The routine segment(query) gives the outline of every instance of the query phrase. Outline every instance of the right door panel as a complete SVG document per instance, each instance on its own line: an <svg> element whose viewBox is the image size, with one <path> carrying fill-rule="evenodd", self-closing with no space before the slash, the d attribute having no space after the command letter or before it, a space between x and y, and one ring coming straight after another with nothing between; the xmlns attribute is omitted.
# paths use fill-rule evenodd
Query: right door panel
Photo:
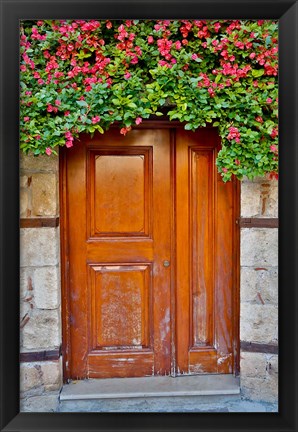
<svg viewBox="0 0 298 432"><path fill-rule="evenodd" d="M235 331L235 283L236 279L235 268L235 233L236 213L235 199L237 186L235 182L223 183L216 170L215 160L219 144L219 140L215 130L208 128L194 133L178 129L176 135L176 236L177 240L176 259L176 374L203 373L233 373L235 349L234 345Z"/></svg>

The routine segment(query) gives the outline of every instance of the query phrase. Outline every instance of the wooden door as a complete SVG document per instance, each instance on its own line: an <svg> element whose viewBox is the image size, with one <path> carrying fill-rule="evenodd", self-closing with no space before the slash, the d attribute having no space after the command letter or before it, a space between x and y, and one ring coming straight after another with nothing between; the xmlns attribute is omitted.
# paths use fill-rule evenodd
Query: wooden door
<svg viewBox="0 0 298 432"><path fill-rule="evenodd" d="M238 183L235 181L223 184L215 164L216 156L219 149L219 140L214 128L205 128L195 133L177 130L176 135L176 283L176 366L178 374L221 373L229 373L236 372L238 333L238 248L239 239L236 223L239 209L238 196Z"/></svg>
<svg viewBox="0 0 298 432"><path fill-rule="evenodd" d="M216 173L215 160L219 142L215 130L209 128L195 133L167 127L151 129L134 129L124 138L116 129L95 138L85 137L72 148L64 152L62 168L62 244L64 287L64 353L66 378L92 378L149 376L153 375L201 373L231 373L234 369L234 347L236 332L235 274L233 268L235 261L235 183L224 185Z"/></svg>

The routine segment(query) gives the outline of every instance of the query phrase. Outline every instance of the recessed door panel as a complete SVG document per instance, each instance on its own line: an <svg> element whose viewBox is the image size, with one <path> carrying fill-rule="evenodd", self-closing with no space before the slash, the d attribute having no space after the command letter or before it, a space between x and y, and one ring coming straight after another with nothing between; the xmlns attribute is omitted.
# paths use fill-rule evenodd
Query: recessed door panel
<svg viewBox="0 0 298 432"><path fill-rule="evenodd" d="M151 264L132 264L122 263L112 265L108 264L94 265L89 265L89 277L88 286L90 290L91 325L91 329L92 350L101 350L105 351L114 350L139 350L145 348L151 348L150 337L150 328L152 328L152 314L148 312L152 310L151 297L152 299L152 277Z"/></svg>

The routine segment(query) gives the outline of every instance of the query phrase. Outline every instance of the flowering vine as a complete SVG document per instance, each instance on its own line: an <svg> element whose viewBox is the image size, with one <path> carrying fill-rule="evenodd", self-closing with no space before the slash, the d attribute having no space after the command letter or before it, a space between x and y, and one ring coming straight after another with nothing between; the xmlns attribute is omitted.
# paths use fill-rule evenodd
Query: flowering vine
<svg viewBox="0 0 298 432"><path fill-rule="evenodd" d="M32 151L35 155L56 153L57 146L73 147L80 133L103 133L116 121L119 125L119 133L124 135L151 115L162 116L161 107L166 107L169 119L182 121L186 130L195 130L208 124L218 128L222 145L216 163L224 181L230 180L233 174L240 179L244 176L251 178L264 175L277 176L278 166L278 90L277 86L278 66L278 27L276 22L263 20L254 21L240 20L112 20L42 20L22 22L20 38L21 57L20 72L21 95L20 102L20 146L24 152Z"/></svg>

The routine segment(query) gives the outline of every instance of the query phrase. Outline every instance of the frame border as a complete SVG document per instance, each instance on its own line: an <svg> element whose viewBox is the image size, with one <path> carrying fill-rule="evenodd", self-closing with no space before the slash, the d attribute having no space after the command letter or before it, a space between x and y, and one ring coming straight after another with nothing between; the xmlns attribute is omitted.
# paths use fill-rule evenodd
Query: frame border
<svg viewBox="0 0 298 432"><path fill-rule="evenodd" d="M0 394L1 404L0 431L104 430L131 431L187 430L216 431L297 431L298 419L297 352L298 348L297 333L298 326L297 313L297 217L298 213L297 186L297 170L298 106L297 102L298 80L298 3L292 0L255 0L231 1L218 0L166 1L162 2L141 0L136 1L64 0L0 0L1 26L1 68L0 135L0 191L1 196L0 217L0 265L1 289L0 294L1 318L1 383ZM99 413L19 413L19 241L19 187L18 166L19 162L18 129L19 120L18 105L18 55L9 55L19 52L19 19L67 18L79 18L122 19L129 18L168 19L215 18L279 19L280 73L279 85L280 119L280 164L279 203L280 226L279 231L279 289L280 293L279 308L280 366L279 394L280 404L279 413L190 413L172 414L137 413L133 414Z"/></svg>

